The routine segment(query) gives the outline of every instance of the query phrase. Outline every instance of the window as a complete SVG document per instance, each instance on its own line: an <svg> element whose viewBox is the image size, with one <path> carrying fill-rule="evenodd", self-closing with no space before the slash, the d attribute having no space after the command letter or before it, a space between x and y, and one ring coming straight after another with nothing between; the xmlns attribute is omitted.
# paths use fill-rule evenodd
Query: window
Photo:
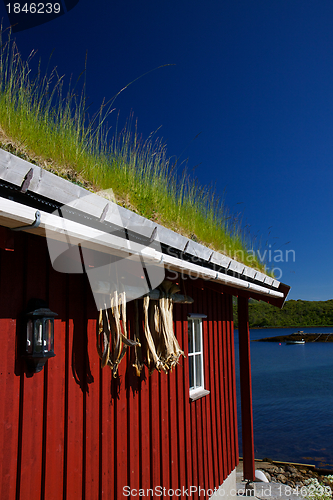
<svg viewBox="0 0 333 500"><path fill-rule="evenodd" d="M210 393L204 389L204 354L203 349L202 326L202 318L206 318L206 316L201 314L190 314L188 320L188 327L189 347L188 351L189 365L190 398L190 399L195 400Z"/></svg>

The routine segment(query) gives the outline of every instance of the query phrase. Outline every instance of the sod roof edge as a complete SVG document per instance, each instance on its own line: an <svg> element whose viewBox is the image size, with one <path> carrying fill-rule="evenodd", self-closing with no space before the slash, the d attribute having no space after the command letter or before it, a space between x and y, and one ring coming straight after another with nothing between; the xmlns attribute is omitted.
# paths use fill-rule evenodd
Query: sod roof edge
<svg viewBox="0 0 333 500"><path fill-rule="evenodd" d="M124 228L130 228L134 225L143 229L145 234L152 233L160 243L178 250L183 254L197 258L203 266L213 264L218 266L228 272L234 272L241 280L255 282L271 290L280 288L280 282L225 255L208 248L135 213L81 187L26 161L0 148L0 179L19 188L25 192L30 192L64 205L70 204L74 208L88 215L99 218L103 215L105 221L114 222L115 214L119 214Z"/></svg>

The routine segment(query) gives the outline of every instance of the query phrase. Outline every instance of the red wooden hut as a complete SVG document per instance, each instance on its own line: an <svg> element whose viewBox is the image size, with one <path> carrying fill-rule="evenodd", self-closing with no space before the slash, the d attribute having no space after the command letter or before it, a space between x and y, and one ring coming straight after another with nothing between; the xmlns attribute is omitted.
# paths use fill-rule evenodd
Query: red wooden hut
<svg viewBox="0 0 333 500"><path fill-rule="evenodd" d="M210 498L219 489L226 498L235 486L235 473L238 457L232 298L238 297L241 374L244 472L246 479L254 480L254 467L248 315L248 298L256 298L282 307L289 288L270 277L115 205L107 200L0 149L0 267L1 411L0 448L1 500L80 500L108 500L139 496L150 498ZM129 347L115 376L107 366L102 369L96 339L99 329L99 315L94 294L86 272L58 272L49 254L48 240L63 234L61 224L62 206L68 207L71 236L81 243L75 248L86 252L86 267L93 269L96 256L114 254L118 258L132 256L133 248L128 248L128 233L139 226L150 242L157 242L141 260L145 279L151 263L164 271L169 282L178 283L179 294L187 299L173 302L173 326L176 339L185 356L180 358L176 367L167 373L155 371L150 375L145 367L138 377L134 368L134 347ZM27 334L27 303L36 298L45 301L57 315L54 321L54 357L50 358L39 373L31 373L22 353L21 346ZM138 324L141 331L144 327L142 299L127 302L127 336L133 339ZM110 239L110 226L115 232L115 209L121 217L122 230ZM96 243L95 231L103 235Z"/></svg>

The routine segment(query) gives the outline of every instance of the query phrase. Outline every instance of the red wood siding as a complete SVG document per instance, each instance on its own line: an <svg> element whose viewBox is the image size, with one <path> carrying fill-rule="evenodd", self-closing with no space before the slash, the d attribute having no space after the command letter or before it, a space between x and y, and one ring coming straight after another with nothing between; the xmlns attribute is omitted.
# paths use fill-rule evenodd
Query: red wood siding
<svg viewBox="0 0 333 500"><path fill-rule="evenodd" d="M179 344L187 355L188 349L187 314L192 311L207 314L207 320L203 320L205 372L205 385L210 394L194 402L189 402L189 378L187 357L168 375L155 372L149 377L147 371L138 379L135 374L130 349L120 365L118 379L113 379L108 368L101 370L96 348L96 333L98 314L85 276L60 274L51 269L45 239L22 233L16 233L14 251L0 250L0 329L1 347L0 354L1 372L0 395L0 446L3 454L0 463L0 500L108 500L124 498L124 486L138 490L160 486L166 488L162 498L169 498L168 489L199 487L207 491L219 486L238 463L232 308L232 297L206 288L203 280L179 279L184 292L195 299L192 305L175 304L174 309L174 327ZM55 322L55 358L48 361L42 372L31 376L26 371L24 362L16 354L18 341L23 325L22 314L29 299L34 297L48 301L50 308L59 315ZM134 327L134 306L128 303L129 331ZM196 493L192 490L192 499L203 498Z"/></svg>

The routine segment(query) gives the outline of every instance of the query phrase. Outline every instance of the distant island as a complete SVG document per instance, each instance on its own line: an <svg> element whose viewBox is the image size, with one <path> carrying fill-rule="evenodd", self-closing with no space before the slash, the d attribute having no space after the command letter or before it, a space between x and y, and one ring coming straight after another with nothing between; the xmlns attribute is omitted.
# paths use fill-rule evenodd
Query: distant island
<svg viewBox="0 0 333 500"><path fill-rule="evenodd" d="M302 331L298 331L289 335L282 335L271 337L262 338L262 339L253 340L253 342L276 342L283 343L281 342L292 343L300 343L300 341L305 341L302 343L317 342L333 342L333 327L332 329L332 333L306 333Z"/></svg>
<svg viewBox="0 0 333 500"><path fill-rule="evenodd" d="M325 301L315 301L293 300L286 301L282 311L273 306L264 302L261 302L250 299L249 304L249 324L250 328L288 328L292 327L298 330L304 327L317 326L333 326L333 299ZM234 327L238 328L237 307L236 301L233 306L234 310Z"/></svg>

